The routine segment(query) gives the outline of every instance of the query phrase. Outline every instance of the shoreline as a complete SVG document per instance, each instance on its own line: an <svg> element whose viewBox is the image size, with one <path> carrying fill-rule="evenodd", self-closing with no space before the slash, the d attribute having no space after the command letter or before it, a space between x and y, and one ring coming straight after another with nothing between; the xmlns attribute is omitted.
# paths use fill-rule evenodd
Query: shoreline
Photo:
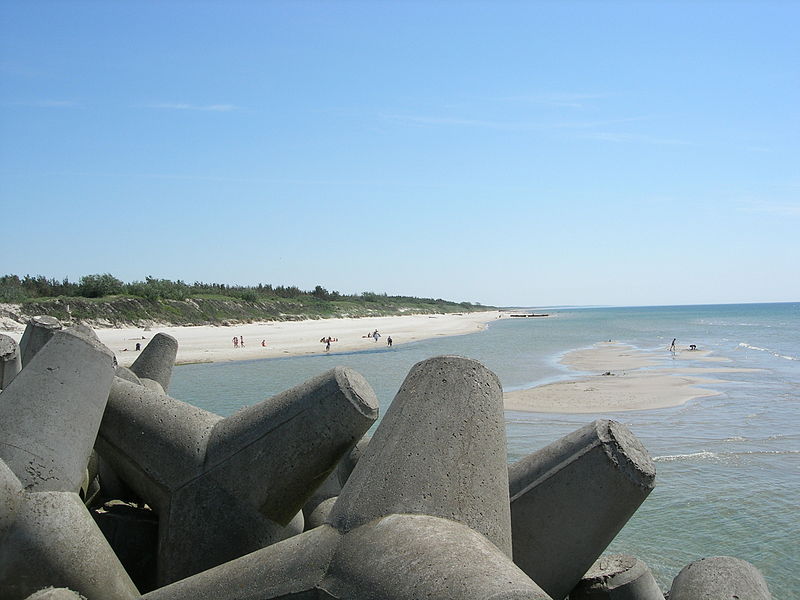
<svg viewBox="0 0 800 600"><path fill-rule="evenodd" d="M121 366L130 366L139 354L135 349L138 342L143 349L156 333L164 333L175 337L179 343L175 365L255 360L270 358L326 354L323 338L332 337L329 354L365 351L386 346L390 336L395 346L442 336L462 335L485 330L490 322L508 315L507 311L492 310L478 312L350 318L338 318L295 321L269 321L227 326L198 326L107 328L94 329L100 341L111 349ZM3 331L19 342L24 328L17 331ZM244 339L244 347L233 347L233 337ZM377 340L366 336L377 330L380 334Z"/></svg>
<svg viewBox="0 0 800 600"><path fill-rule="evenodd" d="M673 355L664 356L662 351L642 350L617 342L601 342L588 349L572 350L559 361L575 371L595 373L590 375L578 375L571 379L504 393L504 408L508 411L576 414L621 412L676 407L698 398L720 395L722 392L706 387L718 383L731 383L723 379L707 377L716 374L757 371L754 369L744 369L720 366L729 359L710 355L710 351L681 349ZM707 367L689 366L686 361L709 363Z"/></svg>
<svg viewBox="0 0 800 600"><path fill-rule="evenodd" d="M93 329L101 342L111 349L121 366L129 367L140 354L135 349L137 342L143 349L157 332L173 336L179 342L175 365L246 361L263 359L363 352L386 347L389 337L397 346L442 336L466 335L486 330L491 322L512 316L510 310L492 310L470 313L430 314L375 317L321 319L297 321L271 321L225 326L204 325L198 326L103 328ZM573 414L622 412L676 407L698 398L714 396L722 393L708 386L730 382L710 375L754 371L723 366L729 359L711 355L711 351L682 349L672 354L662 350L642 350L620 342L604 341L587 348L574 349L565 353L559 362L573 371L563 380L503 393L505 411ZM3 331L19 342L24 331L22 327L14 331ZM245 342L244 347L233 347L233 337ZM327 353L324 338L333 338ZM369 335L377 330L379 334L377 341Z"/></svg>

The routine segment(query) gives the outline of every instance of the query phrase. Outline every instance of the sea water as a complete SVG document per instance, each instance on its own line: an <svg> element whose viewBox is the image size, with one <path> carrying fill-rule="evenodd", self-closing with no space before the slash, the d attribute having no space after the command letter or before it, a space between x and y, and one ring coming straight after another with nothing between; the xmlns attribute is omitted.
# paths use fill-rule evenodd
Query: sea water
<svg viewBox="0 0 800 600"><path fill-rule="evenodd" d="M619 308L547 309L548 318L501 318L490 324L486 331L407 344L396 338L395 348L366 340L364 352L181 366L175 368L170 392L173 396L224 416L298 384L336 365L352 366L373 385L384 413L412 365L433 355L454 354L475 358L497 373L506 392L579 376L558 362L567 352L610 340L661 353L670 361L668 346L674 337L680 349L692 344L730 361L719 366L759 370L709 375L727 382L707 384L720 395L699 398L676 408L599 414L555 414L506 412L509 462L515 460L598 418L611 418L625 423L648 449L657 467L656 488L607 550L633 554L648 564L664 590L683 566L704 556L731 555L751 562L763 571L775 599L800 597L795 590L800 559L800 303ZM709 363L680 360L680 367L708 367Z"/></svg>

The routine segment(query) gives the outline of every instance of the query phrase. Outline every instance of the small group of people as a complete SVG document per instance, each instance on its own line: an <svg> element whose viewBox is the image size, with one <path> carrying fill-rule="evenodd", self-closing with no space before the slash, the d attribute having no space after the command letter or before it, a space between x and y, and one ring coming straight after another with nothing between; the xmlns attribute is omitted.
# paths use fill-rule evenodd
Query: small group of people
<svg viewBox="0 0 800 600"><path fill-rule="evenodd" d="M376 328L375 330L366 334L362 338L372 339L376 344L381 335ZM387 344L390 348L394 344L390 335L387 339Z"/></svg>
<svg viewBox="0 0 800 600"><path fill-rule="evenodd" d="M676 345L677 339L675 338L674 337L669 347L669 351L674 354L678 351ZM688 348L689 348L689 351L696 351L697 349L697 345L695 344L690 344Z"/></svg>
<svg viewBox="0 0 800 600"><path fill-rule="evenodd" d="M245 346L243 336L234 336L232 339L233 347L238 349L239 348L244 348ZM261 347L267 347L266 339L261 339Z"/></svg>

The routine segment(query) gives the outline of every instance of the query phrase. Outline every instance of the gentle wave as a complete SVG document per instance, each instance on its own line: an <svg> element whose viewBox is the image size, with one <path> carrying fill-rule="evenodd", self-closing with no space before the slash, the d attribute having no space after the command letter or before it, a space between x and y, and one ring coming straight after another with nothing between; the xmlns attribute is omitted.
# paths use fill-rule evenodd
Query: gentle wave
<svg viewBox="0 0 800 600"><path fill-rule="evenodd" d="M739 347L757 351L764 352L768 353L776 357L792 361L800 361L800 358L787 355L784 355L769 349L751 345L744 342L739 343Z"/></svg>
<svg viewBox="0 0 800 600"><path fill-rule="evenodd" d="M652 458L656 462L668 462L686 459L691 458L714 458L718 456L718 454L712 452L704 451L702 452L685 454L671 455L659 456Z"/></svg>
<svg viewBox="0 0 800 600"><path fill-rule="evenodd" d="M771 455L796 455L800 454L800 450L776 450L762 451L754 450L752 451L728 452L715 452L703 451L694 453L671 455L659 456L652 458L656 462L669 462L690 459L720 459L738 456Z"/></svg>

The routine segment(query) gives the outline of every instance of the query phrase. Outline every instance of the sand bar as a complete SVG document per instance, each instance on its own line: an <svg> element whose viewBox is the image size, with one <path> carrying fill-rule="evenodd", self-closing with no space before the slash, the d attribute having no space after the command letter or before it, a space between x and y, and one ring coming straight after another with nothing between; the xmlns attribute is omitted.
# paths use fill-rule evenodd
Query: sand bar
<svg viewBox="0 0 800 600"><path fill-rule="evenodd" d="M561 362L574 370L594 373L573 380L553 383L522 390L506 392L504 396L506 410L532 412L577 413L603 413L634 410L645 410L678 406L696 398L717 395L721 393L708 386L726 381L708 376L714 374L754 371L721 366L728 359L713 356L707 351L680 350L674 354L667 351L643 351L621 343L605 342L588 349L576 350L565 355ZM688 366L687 361L709 363L708 367Z"/></svg>
<svg viewBox="0 0 800 600"><path fill-rule="evenodd" d="M441 336L461 335L480 331L486 328L488 323L500 317L501 311L484 311L469 313L352 318L321 319L313 320L264 322L227 326L205 326L102 329L94 329L100 340L114 352L120 365L129 366L138 354L135 349L138 342L142 348L159 331L176 337L178 343L177 364L246 360L325 353L325 344L319 340L329 337L336 339L331 344L330 353L370 350L386 346L389 336L395 346ZM3 331L18 341L25 327L19 326L15 331ZM234 348L233 337L244 339L244 347ZM376 330L381 334L377 341L367 336Z"/></svg>

